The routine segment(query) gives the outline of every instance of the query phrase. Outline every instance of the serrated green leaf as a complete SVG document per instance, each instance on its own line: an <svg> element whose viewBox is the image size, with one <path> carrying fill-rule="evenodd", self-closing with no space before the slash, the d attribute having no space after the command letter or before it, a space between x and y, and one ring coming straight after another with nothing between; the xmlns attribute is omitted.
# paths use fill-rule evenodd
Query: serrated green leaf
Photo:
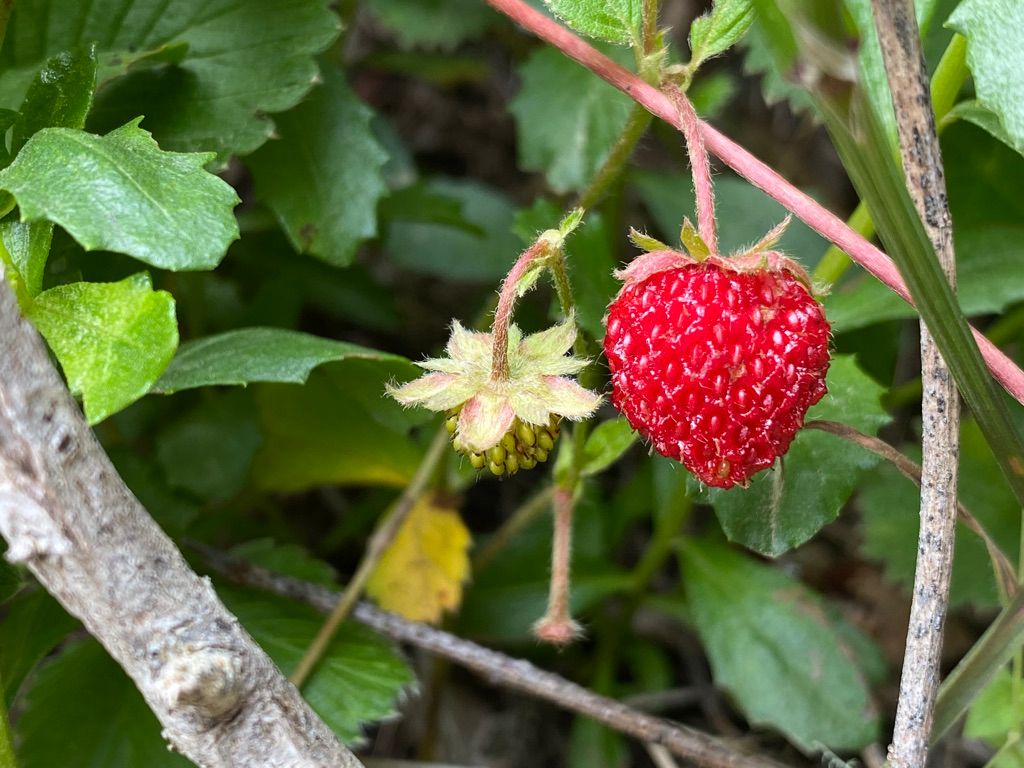
<svg viewBox="0 0 1024 768"><path fill-rule="evenodd" d="M0 625L0 677L4 682L4 696L7 707L12 705L25 679L37 664L48 655L59 642L78 625L78 621L72 617L44 590L39 590L23 595L6 606L4 618Z"/></svg>
<svg viewBox="0 0 1024 768"><path fill-rule="evenodd" d="M83 128L90 108L96 83L97 63L95 50L92 46L72 52L63 52L47 60L29 88L20 108L20 117L13 127L11 142L11 151L15 156L35 132L47 127Z"/></svg>
<svg viewBox="0 0 1024 768"><path fill-rule="evenodd" d="M386 188L380 171L387 157L370 130L371 112L348 87L340 70L331 63L323 67L323 82L297 108L276 117L279 138L266 143L245 160L253 173L257 193L274 212L297 250L315 255L331 264L342 266L350 264L359 244L377 233L376 206Z"/></svg>
<svg viewBox="0 0 1024 768"><path fill-rule="evenodd" d="M639 40L642 17L642 0L544 0L550 9L576 31L588 36L609 42L625 45L630 45Z"/></svg>
<svg viewBox="0 0 1024 768"><path fill-rule="evenodd" d="M103 249L129 255L155 266L173 270L214 268L231 242L239 236L232 210L239 200L230 185L202 169L210 155L163 152L135 120L102 137L65 128L46 128L33 135L12 164L0 172L0 185L16 197L23 222L44 219L58 223L87 250Z"/></svg>
<svg viewBox="0 0 1024 768"><path fill-rule="evenodd" d="M859 487L858 497L865 555L883 563L887 577L907 589L913 584L919 522L919 492L916 486L887 464L866 473ZM965 419L961 429L959 498L1005 552L1014 552L1019 542L1020 509L993 459L976 422ZM958 524L949 599L952 606L973 605L980 608L998 608L998 594L988 553L980 538ZM902 450L913 459L919 461L920 448L908 446Z"/></svg>
<svg viewBox="0 0 1024 768"><path fill-rule="evenodd" d="M145 766L149 768L188 768L192 764L183 757L170 751L160 733L159 723L132 682L96 641L87 639L70 646L41 670L26 698L24 711L16 724L21 768L38 768L100 766Z"/></svg>
<svg viewBox="0 0 1024 768"><path fill-rule="evenodd" d="M396 715L396 700L403 689L415 682L415 677L406 663L397 655L388 642L366 627L348 622L341 626L310 678L303 686L303 696L340 739L351 745L362 742L364 725ZM323 618L310 607L286 599L220 586L217 592L228 607L286 675L294 669L323 623Z"/></svg>
<svg viewBox="0 0 1024 768"><path fill-rule="evenodd" d="M479 38L497 19L497 15L484 4L475 0L367 0L366 7L395 35L402 46L407 48L450 49L464 42Z"/></svg>
<svg viewBox="0 0 1024 768"><path fill-rule="evenodd" d="M203 500L223 501L237 494L245 485L254 456L262 441L255 406L247 394L236 391L203 402L200 406L177 419L156 437L157 460L171 487L186 491Z"/></svg>
<svg viewBox="0 0 1024 768"><path fill-rule="evenodd" d="M1014 148L1024 153L1024 85L1019 74L1024 65L1024 6L1016 0L963 0L949 18L947 25L967 37L967 62L972 74L978 101L998 117Z"/></svg>
<svg viewBox="0 0 1024 768"><path fill-rule="evenodd" d="M256 382L304 383L313 369L323 364L351 359L365 359L400 365L404 363L414 370L403 357L366 348L351 343L322 338L291 330L274 328L245 328L194 340L183 344L163 375L153 388L154 392L168 394L182 390L206 386L243 385Z"/></svg>
<svg viewBox="0 0 1024 768"><path fill-rule="evenodd" d="M694 20L690 29L691 67L696 67L702 62L727 50L738 42L748 30L755 18L755 9L753 0L715 0L711 11Z"/></svg>
<svg viewBox="0 0 1024 768"><path fill-rule="evenodd" d="M744 69L747 73L761 76L761 92L767 104L772 105L785 101L795 113L814 113L813 102L806 90L790 80L789 76L796 48L787 24L784 28L784 35L778 34L766 9L771 13L778 13L772 0L757 0L758 18L749 30L744 41ZM786 42L792 44L792 48L787 47Z"/></svg>
<svg viewBox="0 0 1024 768"><path fill-rule="evenodd" d="M384 242L384 250L392 261L413 272L443 277L447 280L485 282L497 281L506 273L521 250L519 241L512 232L515 210L510 201L494 189L474 181L433 179L424 184L427 191L457 201L461 206L466 225L455 226L409 221L395 221L390 224Z"/></svg>
<svg viewBox="0 0 1024 768"><path fill-rule="evenodd" d="M429 417L429 413L419 410L403 411L399 405L383 395L385 382L399 374L406 376L411 371L408 363L386 365L365 360L350 361L314 372L305 386L285 385L261 385L256 393L265 440L253 464L252 476L259 489L271 491L297 491L323 484L404 486L412 476L423 453L407 436L410 425Z"/></svg>
<svg viewBox="0 0 1024 768"><path fill-rule="evenodd" d="M583 188L601 166L627 122L632 104L630 98L552 48L545 47L532 54L519 70L523 85L509 106L517 125L519 164L525 169L543 172L554 192L563 193Z"/></svg>
<svg viewBox="0 0 1024 768"><path fill-rule="evenodd" d="M624 417L619 417L601 423L590 433L585 444L582 471L583 475L593 475L601 472L620 458L636 441L637 435Z"/></svg>
<svg viewBox="0 0 1024 768"><path fill-rule="evenodd" d="M97 63L94 49L90 48L73 52L65 52L48 60L29 88L12 131L11 153L16 154L30 137L42 128L55 127L79 129L84 126L95 88ZM42 290L43 274L52 239L53 225L50 221L21 222L9 218L0 224L0 235L30 295L34 296Z"/></svg>
<svg viewBox="0 0 1024 768"><path fill-rule="evenodd" d="M82 396L86 417L91 425L99 422L146 394L170 362L178 343L174 298L164 291L153 291L149 276L143 272L116 283L74 283L49 289L38 295L23 309L45 338L59 361L73 393Z"/></svg>
<svg viewBox="0 0 1024 768"><path fill-rule="evenodd" d="M865 679L852 660L853 656L829 621L822 601L784 572L755 561L731 549L707 540L687 543L682 549L682 570L689 613L708 654L716 684L729 690L750 722L773 726L805 750L821 744L833 749L857 750L878 737L878 715Z"/></svg>
<svg viewBox="0 0 1024 768"><path fill-rule="evenodd" d="M317 71L314 57L336 38L340 24L325 0L96 0L84 6L79 0L25 0L15 6L0 64L0 103L17 104L28 82L46 58L90 40L100 41L101 74L106 78L129 73L108 83L98 93L89 124L99 131L108 130L139 115L146 115L146 125L163 145L174 150L214 150L222 160L229 155L251 153L271 135L274 123L266 115L292 108L313 85Z"/></svg>
<svg viewBox="0 0 1024 768"><path fill-rule="evenodd" d="M874 466L878 460L874 455L833 435L804 429L797 436L783 459L783 471L777 467L758 474L747 489L708 489L707 496L728 538L766 556L777 556L806 541L825 525L834 520L855 486L861 471ZM852 356L833 357L827 380L829 393L807 413L806 420L819 419L838 421L873 435L890 419L879 403L883 389L859 369Z"/></svg>

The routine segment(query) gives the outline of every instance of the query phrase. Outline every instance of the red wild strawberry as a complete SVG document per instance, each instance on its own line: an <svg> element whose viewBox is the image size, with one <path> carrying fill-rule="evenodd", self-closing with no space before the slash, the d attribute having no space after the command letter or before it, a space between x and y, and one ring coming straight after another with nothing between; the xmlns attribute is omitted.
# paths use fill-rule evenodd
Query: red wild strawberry
<svg viewBox="0 0 1024 768"><path fill-rule="evenodd" d="M613 403L660 454L679 460L705 484L726 488L747 483L753 474L772 465L788 448L809 407L826 394L825 376L829 365L829 325L820 306L807 289L808 277L798 265L775 252L756 251L736 257L711 256L700 262L679 252L664 250L642 255L620 274L627 282L609 308L604 348L612 374Z"/></svg>

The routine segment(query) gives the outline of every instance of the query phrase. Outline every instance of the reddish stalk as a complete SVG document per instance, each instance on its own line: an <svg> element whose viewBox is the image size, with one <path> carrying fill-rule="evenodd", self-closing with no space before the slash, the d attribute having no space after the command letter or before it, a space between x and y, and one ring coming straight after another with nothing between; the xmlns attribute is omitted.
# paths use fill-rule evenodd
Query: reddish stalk
<svg viewBox="0 0 1024 768"><path fill-rule="evenodd" d="M678 110L678 120L675 124L685 137L691 168L695 197L698 232L712 255L718 255L718 250L713 186L707 149L699 127L699 119L689 99L675 84L668 84L664 87Z"/></svg>
<svg viewBox="0 0 1024 768"><path fill-rule="evenodd" d="M792 212L825 238L834 243L869 272L913 306L910 294L895 265L881 250L867 241L838 217L820 205L746 150L705 122L698 120L697 125L708 150L739 174ZM678 127L679 111L671 98L602 54L570 31L521 0L486 0L488 4L622 91L653 114L671 125ZM997 380L1019 401L1024 403L1024 372L982 334L972 329L986 363Z"/></svg>
<svg viewBox="0 0 1024 768"><path fill-rule="evenodd" d="M566 645L579 637L582 628L571 618L569 601L570 589L572 516L574 503L572 490L559 486L554 489L552 501L554 513L554 533L552 547L552 568L548 606L545 616L534 625L534 632L538 638L559 646Z"/></svg>
<svg viewBox="0 0 1024 768"><path fill-rule="evenodd" d="M520 281L537 258L546 254L549 244L542 237L522 253L506 276L501 287L492 327L493 346L492 363L492 379L496 381L507 381L510 376L508 364L508 340L511 317L518 294L518 288Z"/></svg>

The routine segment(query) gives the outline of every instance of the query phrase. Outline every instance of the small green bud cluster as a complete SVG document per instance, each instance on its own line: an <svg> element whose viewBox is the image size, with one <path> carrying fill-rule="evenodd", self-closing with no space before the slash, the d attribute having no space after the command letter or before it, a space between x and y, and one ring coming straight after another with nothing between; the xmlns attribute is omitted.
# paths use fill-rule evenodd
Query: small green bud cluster
<svg viewBox="0 0 1024 768"><path fill-rule="evenodd" d="M543 426L532 425L517 418L513 421L512 426L497 445L481 453L469 451L456 434L459 409L449 410L446 422L447 431L453 436L453 446L456 451L467 456L472 466L478 470L488 469L494 476L513 475L521 469L526 470L534 468L537 464L546 462L560 433L560 417L552 415L548 424Z"/></svg>

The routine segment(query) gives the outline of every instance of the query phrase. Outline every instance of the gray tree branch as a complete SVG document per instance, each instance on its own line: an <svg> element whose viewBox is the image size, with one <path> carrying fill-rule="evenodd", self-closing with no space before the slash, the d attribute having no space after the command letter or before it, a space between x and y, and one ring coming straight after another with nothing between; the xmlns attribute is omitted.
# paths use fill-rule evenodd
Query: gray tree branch
<svg viewBox="0 0 1024 768"><path fill-rule="evenodd" d="M743 753L723 740L680 724L646 714L615 700L598 694L557 675L538 668L527 661L513 658L427 625L412 622L363 602L356 605L351 615L353 619L399 642L405 642L438 655L475 672L489 682L545 700L565 709L591 718L615 730L653 745L659 745L691 764L703 768L784 768L780 764L767 758ZM273 573L203 545L191 544L214 570L237 582L307 603L326 613L332 612L340 594L325 587Z"/></svg>
<svg viewBox="0 0 1024 768"><path fill-rule="evenodd" d="M940 681L940 660L951 573L957 513L960 405L956 386L927 328L921 323L923 451L919 539L913 598L892 744L888 755L892 768L921 768L925 765L936 697ZM909 191L949 282L955 286L955 259L942 160L931 102L929 84L912 0L874 0L873 8L896 115L901 158Z"/></svg>
<svg viewBox="0 0 1024 768"><path fill-rule="evenodd" d="M131 677L163 726L163 734L174 748L203 768L356 768L361 763L342 746L217 597L208 579L198 577L118 476L51 363L45 346L20 312L0 266L0 502L0 533L7 540L9 561L25 564L51 594L95 636Z"/></svg>

